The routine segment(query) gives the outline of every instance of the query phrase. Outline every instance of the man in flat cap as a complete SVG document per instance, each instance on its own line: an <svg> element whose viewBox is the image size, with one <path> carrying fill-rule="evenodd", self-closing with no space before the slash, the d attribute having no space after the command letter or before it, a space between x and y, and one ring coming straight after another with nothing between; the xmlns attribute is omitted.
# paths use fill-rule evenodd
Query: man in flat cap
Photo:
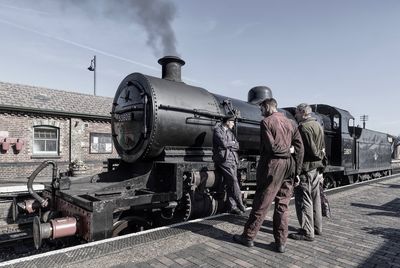
<svg viewBox="0 0 400 268"><path fill-rule="evenodd" d="M232 130L235 124L235 116L230 113L223 118L222 122L215 127L213 133L213 158L217 171L222 174L227 193L228 200L229 212L233 214L240 214L246 210L242 200L241 193L237 176L238 155L237 152L239 149L239 144Z"/></svg>
<svg viewBox="0 0 400 268"><path fill-rule="evenodd" d="M322 235L322 213L321 208L320 185L321 174L320 170L325 166L323 162L325 155L325 151L324 132L321 126L313 116L311 107L306 103L301 103L296 108L295 118L299 123L299 129L303 142L305 151L300 178L300 184L295 190L295 204L298 220L301 227L298 233L292 233L288 237L297 240L314 241L315 234Z"/></svg>

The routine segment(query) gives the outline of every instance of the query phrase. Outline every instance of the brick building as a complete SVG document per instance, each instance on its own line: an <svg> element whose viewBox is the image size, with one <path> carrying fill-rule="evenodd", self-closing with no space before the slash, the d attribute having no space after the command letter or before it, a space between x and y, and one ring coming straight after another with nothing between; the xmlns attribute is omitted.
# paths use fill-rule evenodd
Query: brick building
<svg viewBox="0 0 400 268"><path fill-rule="evenodd" d="M56 162L60 171L67 171L69 163L81 159L87 167L86 174L93 174L103 171L103 163L109 158L114 158L118 156L112 144L110 118L112 98L96 96L44 88L23 85L0 82L0 182L7 182L24 181L43 160L52 160ZM50 167L39 175L38 180L48 180L50 172Z"/></svg>

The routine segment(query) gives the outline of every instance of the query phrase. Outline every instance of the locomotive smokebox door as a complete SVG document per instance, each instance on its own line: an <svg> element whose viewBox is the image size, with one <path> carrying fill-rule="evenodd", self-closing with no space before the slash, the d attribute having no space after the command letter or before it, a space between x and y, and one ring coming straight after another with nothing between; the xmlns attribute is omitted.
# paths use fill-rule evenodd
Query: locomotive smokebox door
<svg viewBox="0 0 400 268"><path fill-rule="evenodd" d="M142 149L144 143L147 138L148 130L149 106L148 97L142 85L137 81L133 80L129 80L122 84L121 84L118 91L119 93L114 99L112 115L113 136L118 146L117 150L124 154L129 154L134 151Z"/></svg>

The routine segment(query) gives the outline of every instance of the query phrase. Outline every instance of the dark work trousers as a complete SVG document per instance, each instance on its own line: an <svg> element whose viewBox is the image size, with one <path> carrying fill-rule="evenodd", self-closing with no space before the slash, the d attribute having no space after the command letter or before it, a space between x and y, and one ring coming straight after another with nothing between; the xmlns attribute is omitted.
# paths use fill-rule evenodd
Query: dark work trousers
<svg viewBox="0 0 400 268"><path fill-rule="evenodd" d="M290 166L290 159L272 159L268 165L268 169L264 178L262 176L257 183L257 187L251 212L247 221L244 227L243 236L248 239L254 240L264 220L270 206L275 199L275 205L273 219L273 231L275 242L282 245L286 243L288 231L288 220L289 212L288 207L293 191L293 182L291 178L287 178L287 174Z"/></svg>
<svg viewBox="0 0 400 268"><path fill-rule="evenodd" d="M308 236L313 238L315 234L314 230L322 234L322 216L321 205L319 181L320 179L319 173L316 168L312 170L307 172L307 174L300 176L300 184L294 189L295 195L295 204L297 217L301 228L300 232Z"/></svg>
<svg viewBox="0 0 400 268"><path fill-rule="evenodd" d="M224 183L226 185L226 189L227 193L229 209L243 208L243 204L242 200L241 191L239 185L239 183L237 177L237 166L235 163L231 162L227 162L220 164L216 165L218 170L220 171L223 177Z"/></svg>

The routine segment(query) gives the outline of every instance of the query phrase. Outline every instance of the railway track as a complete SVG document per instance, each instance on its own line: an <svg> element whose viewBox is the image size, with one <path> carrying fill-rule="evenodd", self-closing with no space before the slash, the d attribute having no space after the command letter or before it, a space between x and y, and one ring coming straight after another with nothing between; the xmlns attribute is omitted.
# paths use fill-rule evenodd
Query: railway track
<svg viewBox="0 0 400 268"><path fill-rule="evenodd" d="M22 224L9 224L2 226L0 226L0 247L5 244L14 242L15 241L19 241L32 238L32 234L31 223L26 223Z"/></svg>
<svg viewBox="0 0 400 268"><path fill-rule="evenodd" d="M77 238L66 238L48 242L43 245L39 250L35 249L32 237L32 219L26 218L21 223L15 224L0 224L0 262L38 254L47 252L58 249L77 245L81 243ZM331 195L373 183L390 179L400 176L400 173L388 176L379 178L338 187L326 190L327 195Z"/></svg>
<svg viewBox="0 0 400 268"><path fill-rule="evenodd" d="M41 248L37 250L35 248L32 236L32 223L26 223L22 224L11 224L4 226L0 226L0 265L1 262L19 258L43 253L62 248L73 246L80 244L80 243L76 238L62 239L55 241L51 241L45 244Z"/></svg>
<svg viewBox="0 0 400 268"><path fill-rule="evenodd" d="M25 223L27 224L9 224L0 226L0 261L4 261L17 258L24 256L29 253L30 249L29 244L33 245L31 237L32 238L31 224Z"/></svg>

